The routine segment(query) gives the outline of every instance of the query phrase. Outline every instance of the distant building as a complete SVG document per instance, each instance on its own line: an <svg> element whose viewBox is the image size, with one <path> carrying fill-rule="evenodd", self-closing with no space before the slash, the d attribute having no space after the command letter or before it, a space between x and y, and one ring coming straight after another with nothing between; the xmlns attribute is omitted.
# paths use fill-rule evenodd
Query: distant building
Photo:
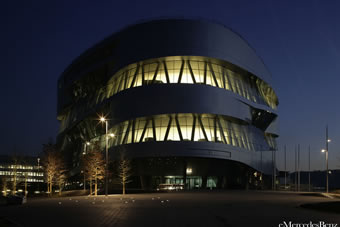
<svg viewBox="0 0 340 227"><path fill-rule="evenodd" d="M44 182L44 174L43 170L41 166L40 158L38 162L38 157L26 156L15 156L17 157L6 155L0 155L0 187L1 185L0 191L3 191L5 187L8 192L12 190L12 186L16 177L17 187L17 191L21 192L24 188L25 183L27 180L28 191L33 191L40 189L39 185Z"/></svg>
<svg viewBox="0 0 340 227"><path fill-rule="evenodd" d="M317 170L315 171L311 171L310 174L310 189L313 191L321 191L326 189L326 172L324 171ZM332 170L329 170L329 186L330 190L340 189L340 169L336 169ZM293 190L297 190L298 188L298 172L286 172L286 184L288 189ZM301 191L305 191L309 190L309 172L307 171L301 171L300 174L300 187ZM284 171L280 171L278 178L277 177L278 181L277 183L282 187L285 183L285 178Z"/></svg>
<svg viewBox="0 0 340 227"><path fill-rule="evenodd" d="M155 188L161 184L181 184L188 188L213 188L247 187L251 184L256 186L264 174L269 175L273 174L272 151L276 149L276 140L278 133L276 128L278 99L271 84L272 78L264 63L254 50L242 37L223 25L200 20L167 19L146 22L129 26L114 34L91 48L74 60L58 79L58 98L57 117L60 122L60 128L57 143L73 169L79 169L81 156L88 149L97 141L105 151L105 127L97 122L98 114L103 114L108 120L108 134L114 134L114 138L108 137L109 156L111 160L116 158L123 149L133 160L134 165L133 170L141 188Z"/></svg>

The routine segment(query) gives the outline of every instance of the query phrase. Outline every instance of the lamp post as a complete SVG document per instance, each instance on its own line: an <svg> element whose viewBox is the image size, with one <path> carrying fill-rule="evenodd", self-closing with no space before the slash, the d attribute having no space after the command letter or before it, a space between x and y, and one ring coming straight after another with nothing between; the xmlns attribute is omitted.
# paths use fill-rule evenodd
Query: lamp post
<svg viewBox="0 0 340 227"><path fill-rule="evenodd" d="M262 149L261 149L260 153L260 157L261 163L260 161L261 174L260 178L261 182L261 188L263 191L263 182L264 184L263 179L263 158Z"/></svg>
<svg viewBox="0 0 340 227"><path fill-rule="evenodd" d="M38 179L39 179L40 175L40 159L38 156L37 160L38 164ZM38 190L40 193L40 181L38 180Z"/></svg>
<svg viewBox="0 0 340 227"><path fill-rule="evenodd" d="M300 144L298 144L298 149L297 153L298 151L297 156L297 165L298 173L297 171L298 175L298 191L300 191Z"/></svg>
<svg viewBox="0 0 340 227"><path fill-rule="evenodd" d="M91 145L91 143L87 141L84 143L84 148L83 155L86 155L87 151L87 146ZM85 193L86 190L86 181L85 174L85 170L82 170L81 173L83 173L84 183L83 189Z"/></svg>
<svg viewBox="0 0 340 227"><path fill-rule="evenodd" d="M297 191L297 153L296 144L295 147L295 172L294 177L295 191Z"/></svg>
<svg viewBox="0 0 340 227"><path fill-rule="evenodd" d="M328 177L329 173L328 166L328 151L329 151L328 147L328 143L332 141L328 138L328 124L326 127L326 149L324 149L320 150L324 153L325 153L326 157L326 191L328 194L329 190L329 182Z"/></svg>
<svg viewBox="0 0 340 227"><path fill-rule="evenodd" d="M105 121L105 147L106 157L105 174L105 196L109 195L108 194L108 120L104 117L100 117L100 121L104 123Z"/></svg>
<svg viewBox="0 0 340 227"><path fill-rule="evenodd" d="M286 190L287 178L286 162L286 145L284 145L284 170L285 168L284 172L285 170L285 174L284 185L285 185L284 189Z"/></svg>
<svg viewBox="0 0 340 227"><path fill-rule="evenodd" d="M276 190L276 149L274 149L274 190Z"/></svg>
<svg viewBox="0 0 340 227"><path fill-rule="evenodd" d="M83 189L85 193L86 190L86 185L85 187L86 182L85 175L85 171L83 170L81 170L81 173L83 173L83 182L84 180L83 185Z"/></svg>
<svg viewBox="0 0 340 227"><path fill-rule="evenodd" d="M311 189L311 177L310 162L310 146L309 144L308 153L308 163L309 161L308 168L308 186L309 184L308 188L310 193Z"/></svg>

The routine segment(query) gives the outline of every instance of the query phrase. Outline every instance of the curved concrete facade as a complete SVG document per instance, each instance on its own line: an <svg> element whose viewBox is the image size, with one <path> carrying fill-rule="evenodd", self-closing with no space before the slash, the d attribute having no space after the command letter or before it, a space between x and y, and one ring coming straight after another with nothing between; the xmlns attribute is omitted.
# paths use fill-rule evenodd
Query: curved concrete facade
<svg viewBox="0 0 340 227"><path fill-rule="evenodd" d="M99 114L105 115L109 124L109 133L115 133L115 138L109 141L110 158L115 159L118 150L124 150L132 159L143 160L158 158L165 160L172 158L179 159L185 164L180 167L176 164L165 174L172 175L184 175L178 177L179 181L186 184L186 172L190 165L198 169L202 169L200 165L206 166L205 170L191 170L196 176L190 175L194 181L201 178L201 186L222 184L222 178L227 177L229 169L218 175L218 169L210 170L212 163L208 160L224 160L218 167L237 165L234 169L248 169L247 176L251 175L254 181L260 180L256 172L269 174L273 171L271 151L276 149L275 139L278 135L276 128L278 100L271 86L271 76L261 60L250 46L237 34L221 25L203 21L173 19L152 21L130 26L116 33L93 47L80 56L67 68L58 81L58 118L61 122L58 144L68 154L73 166L77 167L86 142L105 144L105 133L95 120ZM151 175L140 167L136 173L141 176L143 186L146 180L142 176L147 175L153 179L159 177L158 183L164 183L164 173ZM185 168L178 172L176 168Z"/></svg>

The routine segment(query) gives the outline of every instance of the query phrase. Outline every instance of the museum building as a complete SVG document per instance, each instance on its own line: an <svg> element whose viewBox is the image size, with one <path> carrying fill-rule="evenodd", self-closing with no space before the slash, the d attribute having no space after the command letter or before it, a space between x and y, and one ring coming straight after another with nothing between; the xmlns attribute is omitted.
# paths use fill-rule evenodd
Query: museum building
<svg viewBox="0 0 340 227"><path fill-rule="evenodd" d="M272 78L263 61L241 36L223 25L202 20L176 19L163 19L143 22L129 26L115 33L84 52L69 65L58 80L58 96L57 117L60 122L60 129L56 143L64 153L75 173L79 172L81 156L97 142L105 152L106 140L108 140L109 158L113 162L123 151L132 161L134 186L146 189L156 188L161 184L179 184L188 189L199 188L220 188L255 187L263 183L265 176L270 176L273 172L273 152L276 148L278 99L271 85ZM107 132L97 119L102 116L107 120Z"/></svg>

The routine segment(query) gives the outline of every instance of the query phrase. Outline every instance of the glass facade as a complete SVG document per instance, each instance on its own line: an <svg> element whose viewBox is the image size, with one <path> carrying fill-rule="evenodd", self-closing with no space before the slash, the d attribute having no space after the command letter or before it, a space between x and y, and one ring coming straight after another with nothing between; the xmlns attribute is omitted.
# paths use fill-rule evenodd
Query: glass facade
<svg viewBox="0 0 340 227"><path fill-rule="evenodd" d="M162 177L158 176L153 176L154 185L158 185L162 183L166 185L167 186L173 186L173 190L175 190L175 186L182 185L184 185L184 181L183 176L166 176ZM202 176L186 176L186 189L195 189L202 188L203 182ZM208 176L206 180L207 180L206 184L206 188L216 188L217 186L217 177L215 176ZM162 182L162 178L164 178L163 182Z"/></svg>
<svg viewBox="0 0 340 227"><path fill-rule="evenodd" d="M277 146L275 137L271 134L267 134L266 132L265 137L265 138L270 147L276 150L277 150Z"/></svg>
<svg viewBox="0 0 340 227"><path fill-rule="evenodd" d="M251 75L244 75L231 69L221 63L212 63L210 58L198 57L191 59L184 60L179 57L169 57L162 59L156 59L147 63L141 62L129 65L120 70L111 77L105 85L94 91L87 90L88 85L80 85L75 87L73 91L74 96L78 101L68 113L62 117L60 131L63 131L71 123L77 120L77 116L81 113L92 108L115 94L127 89L140 86L146 86L152 84L199 84L217 87L230 91L250 101L268 106L276 110L278 100L272 88L268 84L256 77Z"/></svg>
<svg viewBox="0 0 340 227"><path fill-rule="evenodd" d="M157 115L149 117L143 117L123 122L109 129L109 133L115 133L115 138L109 140L109 147L125 144L158 141L185 141L208 142L221 143L245 149L250 151L269 150L272 146L276 146L275 143L268 143L263 132L259 129L244 122L243 123L234 119L212 114L171 114ZM92 139L102 141L102 146L105 147L105 135L103 135Z"/></svg>
<svg viewBox="0 0 340 227"><path fill-rule="evenodd" d="M277 102L276 97L271 88L266 83L261 80L242 75L222 65L223 64L212 63L207 59L202 58L201 60L157 60L151 63L139 63L131 65L121 70L110 79L107 86L100 91L100 95L97 96L97 103L106 98L108 98L120 91L134 87L143 86L151 84L182 83L187 84L202 84L222 88L233 92L253 102L267 105L275 109Z"/></svg>

